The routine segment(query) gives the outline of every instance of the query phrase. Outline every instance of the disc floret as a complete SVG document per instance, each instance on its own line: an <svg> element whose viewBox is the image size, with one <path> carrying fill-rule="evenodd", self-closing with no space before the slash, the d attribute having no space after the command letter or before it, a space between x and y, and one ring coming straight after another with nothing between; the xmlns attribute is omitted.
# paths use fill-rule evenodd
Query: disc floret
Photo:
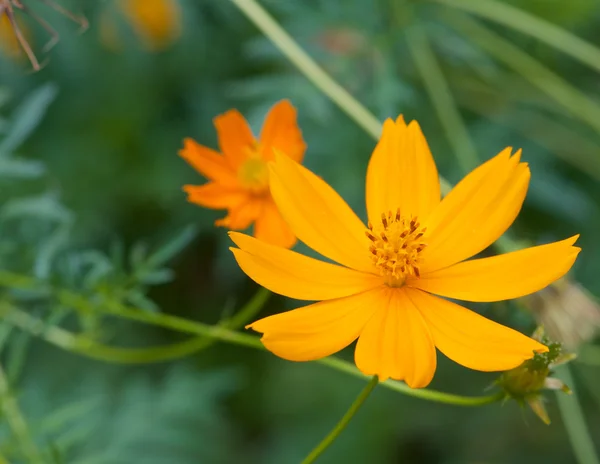
<svg viewBox="0 0 600 464"><path fill-rule="evenodd" d="M422 227L417 217L403 217L398 207L395 213L390 212L381 214L381 223L374 226L370 221L366 235L372 243L369 248L374 263L382 276L386 278L388 285L395 287L400 287L408 276L420 277L419 265L420 253L427 247L423 237L426 231L426 227Z"/></svg>

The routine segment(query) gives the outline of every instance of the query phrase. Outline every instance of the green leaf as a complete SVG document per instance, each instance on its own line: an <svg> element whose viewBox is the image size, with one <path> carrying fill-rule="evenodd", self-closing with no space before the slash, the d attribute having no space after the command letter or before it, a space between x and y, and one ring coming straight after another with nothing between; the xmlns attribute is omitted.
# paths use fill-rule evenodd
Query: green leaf
<svg viewBox="0 0 600 464"><path fill-rule="evenodd" d="M18 107L13 116L7 135L0 144L0 157L4 154L11 153L22 144L38 125L45 114L50 104L55 98L58 92L58 88L55 84L49 83L39 88L35 91Z"/></svg>
<svg viewBox="0 0 600 464"><path fill-rule="evenodd" d="M191 225L186 227L176 236L151 255L146 261L146 267L155 268L166 263L186 247L196 236L198 230L196 226Z"/></svg>
<svg viewBox="0 0 600 464"><path fill-rule="evenodd" d="M73 219L73 214L55 198L47 194L42 195L15 199L8 202L0 209L0 215L5 218L17 218L30 217L41 218L62 223L70 223Z"/></svg>
<svg viewBox="0 0 600 464"><path fill-rule="evenodd" d="M45 168L44 164L38 161L15 158L0 158L0 177L11 178L20 178L27 179L40 177L45 172Z"/></svg>

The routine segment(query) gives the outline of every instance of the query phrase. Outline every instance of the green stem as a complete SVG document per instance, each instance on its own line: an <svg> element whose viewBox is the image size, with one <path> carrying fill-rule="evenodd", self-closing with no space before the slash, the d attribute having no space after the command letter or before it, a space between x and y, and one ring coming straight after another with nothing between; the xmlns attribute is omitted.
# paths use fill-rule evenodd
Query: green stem
<svg viewBox="0 0 600 464"><path fill-rule="evenodd" d="M191 355L208 348L218 341L218 338L205 335L201 335L192 339L177 343L147 348L123 348L110 346L103 344L84 336L77 335L57 327L49 326L25 313L12 307L8 309L7 303L0 303L0 314L5 314L12 324L32 334L41 336L47 341L62 348L102 361L125 364L148 364L176 359ZM225 327L233 329L240 328L252 320L265 304L272 293L261 287L255 294L237 313L214 328ZM55 292L58 299L67 306L76 308L83 313L91 312L90 303L79 295L63 290L59 290ZM19 275L12 274L5 271L0 271L0 285L9 285L12 281L14 288L26 289L32 288L34 281Z"/></svg>
<svg viewBox="0 0 600 464"><path fill-rule="evenodd" d="M266 350L258 337L238 332L219 326L213 326L165 314L148 312L131 308L113 302L104 307L98 307L97 310L117 317L166 328L186 333L202 336L229 343L261 350ZM47 327L44 322L15 307L6 302L0 302L0 316L9 323L42 338L52 344L66 350L101 360L112 361L115 357L113 353L123 354L122 349L102 345L88 338L76 335L57 327ZM380 384L386 388L417 398L446 404L462 406L481 406L502 400L501 394L471 397L456 395L425 389L412 389L402 382L389 380ZM368 379L353 364L334 357L329 357L314 361L361 379ZM71 303L81 301L76 294L63 290L57 293L63 297L68 296ZM62 305L69 306L65 301L61 300ZM25 279L19 279L22 284Z"/></svg>
<svg viewBox="0 0 600 464"><path fill-rule="evenodd" d="M364 388L341 419L326 437L320 442L302 462L301 464L312 464L337 438L346 427L357 412L378 383L378 376L373 376L369 382Z"/></svg>
<svg viewBox="0 0 600 464"><path fill-rule="evenodd" d="M496 0L436 0L437 2L472 13L521 32L522 33L533 37L563 52L584 64L600 72L600 49L592 44L576 36L565 29L507 3Z"/></svg>
<svg viewBox="0 0 600 464"><path fill-rule="evenodd" d="M289 60L301 70L309 80L370 134L377 139L381 134L382 125L376 117L371 113L340 85L327 74L294 40L275 20L271 15L254 0L231 0L272 42L276 46L287 56Z"/></svg>
<svg viewBox="0 0 600 464"><path fill-rule="evenodd" d="M580 464L600 464L599 460L594 447L594 443L590 435L574 386L574 380L568 365L564 364L556 368L557 375L564 383L570 387L572 391L572 395L566 395L559 391L556 396L558 404L563 420L564 425L577 461Z"/></svg>
<svg viewBox="0 0 600 464"><path fill-rule="evenodd" d="M479 396L466 396L456 395L425 388L421 389L413 389L401 381L388 380L379 384L383 387L409 396L425 400L451 405L471 407L482 406L501 401L504 397L504 392L499 392L493 395ZM328 357L315 361L319 363L361 379L366 379L365 375L361 372L352 364L336 357Z"/></svg>
<svg viewBox="0 0 600 464"><path fill-rule="evenodd" d="M464 172L469 172L480 164L474 147L461 114L431 46L430 42L422 26L415 20L411 26L407 27L405 33L408 47L437 115L460 166Z"/></svg>
<svg viewBox="0 0 600 464"><path fill-rule="evenodd" d="M0 407L7 422L14 436L19 443L21 450L29 463L34 464L44 464L44 460L34 441L31 436L26 420L22 414L17 401L11 393L8 380L2 366L0 366Z"/></svg>

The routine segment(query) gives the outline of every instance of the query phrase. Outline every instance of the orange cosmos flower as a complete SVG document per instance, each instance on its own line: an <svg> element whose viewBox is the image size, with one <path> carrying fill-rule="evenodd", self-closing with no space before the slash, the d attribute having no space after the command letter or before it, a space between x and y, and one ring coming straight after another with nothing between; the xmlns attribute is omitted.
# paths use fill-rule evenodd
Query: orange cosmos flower
<svg viewBox="0 0 600 464"><path fill-rule="evenodd" d="M496 323L441 297L478 302L490 302L520 297L539 290L565 274L573 264L580 249L572 246L578 237L493 257L465 260L479 253L499 238L515 219L524 200L530 176L527 164L520 162L520 150L512 156L510 147L470 173L442 201L437 170L424 136L415 120L407 126L400 116L397 121L387 120L367 168L366 199L369 222L366 227L338 194L319 177L287 158L280 157L270 165L271 193L283 216L299 239L322 255L339 264L321 261L273 246L239 233L229 234L238 247L232 250L239 265L253 280L276 293L302 300L324 300L318 303L262 319L248 326L263 334L262 341L266 348L282 358L295 361L315 360L337 352L357 339L355 363L364 374L403 380L413 388L429 385L436 368L436 348L461 365L481 371L503 371L516 367L536 353L548 351L544 345L511 329Z"/></svg>
<svg viewBox="0 0 600 464"><path fill-rule="evenodd" d="M301 163L306 147L296 120L296 110L288 100L282 100L273 106L266 117L259 140L255 139L244 117L236 110L231 110L215 118L214 122L222 155L202 145L189 138L184 140L184 148L178 153L210 182L200 186L187 185L183 188L188 194L188 200L201 206L213 209L228 209L228 215L223 219L217 221L216 225L235 230L247 229L254 222L254 236L269 243L288 248L295 244L296 238L279 213L269 191L269 171L266 163L274 159L275 151L283 153L292 160Z"/></svg>

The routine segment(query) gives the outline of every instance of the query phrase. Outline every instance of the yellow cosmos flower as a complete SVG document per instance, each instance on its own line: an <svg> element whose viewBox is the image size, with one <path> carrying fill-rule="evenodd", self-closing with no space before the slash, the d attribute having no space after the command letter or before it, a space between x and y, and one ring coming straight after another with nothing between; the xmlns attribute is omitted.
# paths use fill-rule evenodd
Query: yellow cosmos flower
<svg viewBox="0 0 600 464"><path fill-rule="evenodd" d="M116 5L124 16L147 49L154 51L164 49L176 40L181 35L181 10L178 0L117 0ZM120 40L114 18L110 16L108 10L101 20L101 33L104 43L114 49L118 49L120 45Z"/></svg>
<svg viewBox="0 0 600 464"><path fill-rule="evenodd" d="M254 223L254 236L266 242L287 248L292 247L296 241L296 237L280 215L269 191L269 172L267 163L273 160L275 151L283 153L292 160L298 163L302 161L306 146L297 123L296 110L288 100L282 100L273 106L267 115L258 141L253 135L244 117L236 110L231 110L215 118L214 121L222 154L201 145L189 138L184 140L184 148L178 153L200 173L210 181L202 186L186 185L184 189L188 194L188 200L201 206L213 209L228 209L228 215L223 219L217 221L216 225L235 230L244 230Z"/></svg>
<svg viewBox="0 0 600 464"><path fill-rule="evenodd" d="M510 147L470 173L442 201L437 170L426 141L417 123L413 121L407 126L400 116L397 121L387 120L368 167L366 181L366 201L369 223L366 227L338 194L318 176L283 156L270 165L271 193L284 218L301 241L336 264L321 261L273 246L239 233L229 234L238 247L232 250L239 265L253 280L274 292L296 299L321 301L314 304L259 320L247 326L263 334L262 343L275 354L291 361L308 361L331 355L358 339L355 351L355 364L364 374L403 380L413 388L429 385L436 368L436 349L463 366L482 371L503 371L514 368L538 352L548 351L544 345L516 331L496 323L441 297L478 302L490 302L520 297L539 290L565 274L575 261L580 248L572 247L578 236L558 242L492 257L467 260L493 243L513 222L522 206L530 178L528 165L520 162L520 150L512 156Z"/></svg>

